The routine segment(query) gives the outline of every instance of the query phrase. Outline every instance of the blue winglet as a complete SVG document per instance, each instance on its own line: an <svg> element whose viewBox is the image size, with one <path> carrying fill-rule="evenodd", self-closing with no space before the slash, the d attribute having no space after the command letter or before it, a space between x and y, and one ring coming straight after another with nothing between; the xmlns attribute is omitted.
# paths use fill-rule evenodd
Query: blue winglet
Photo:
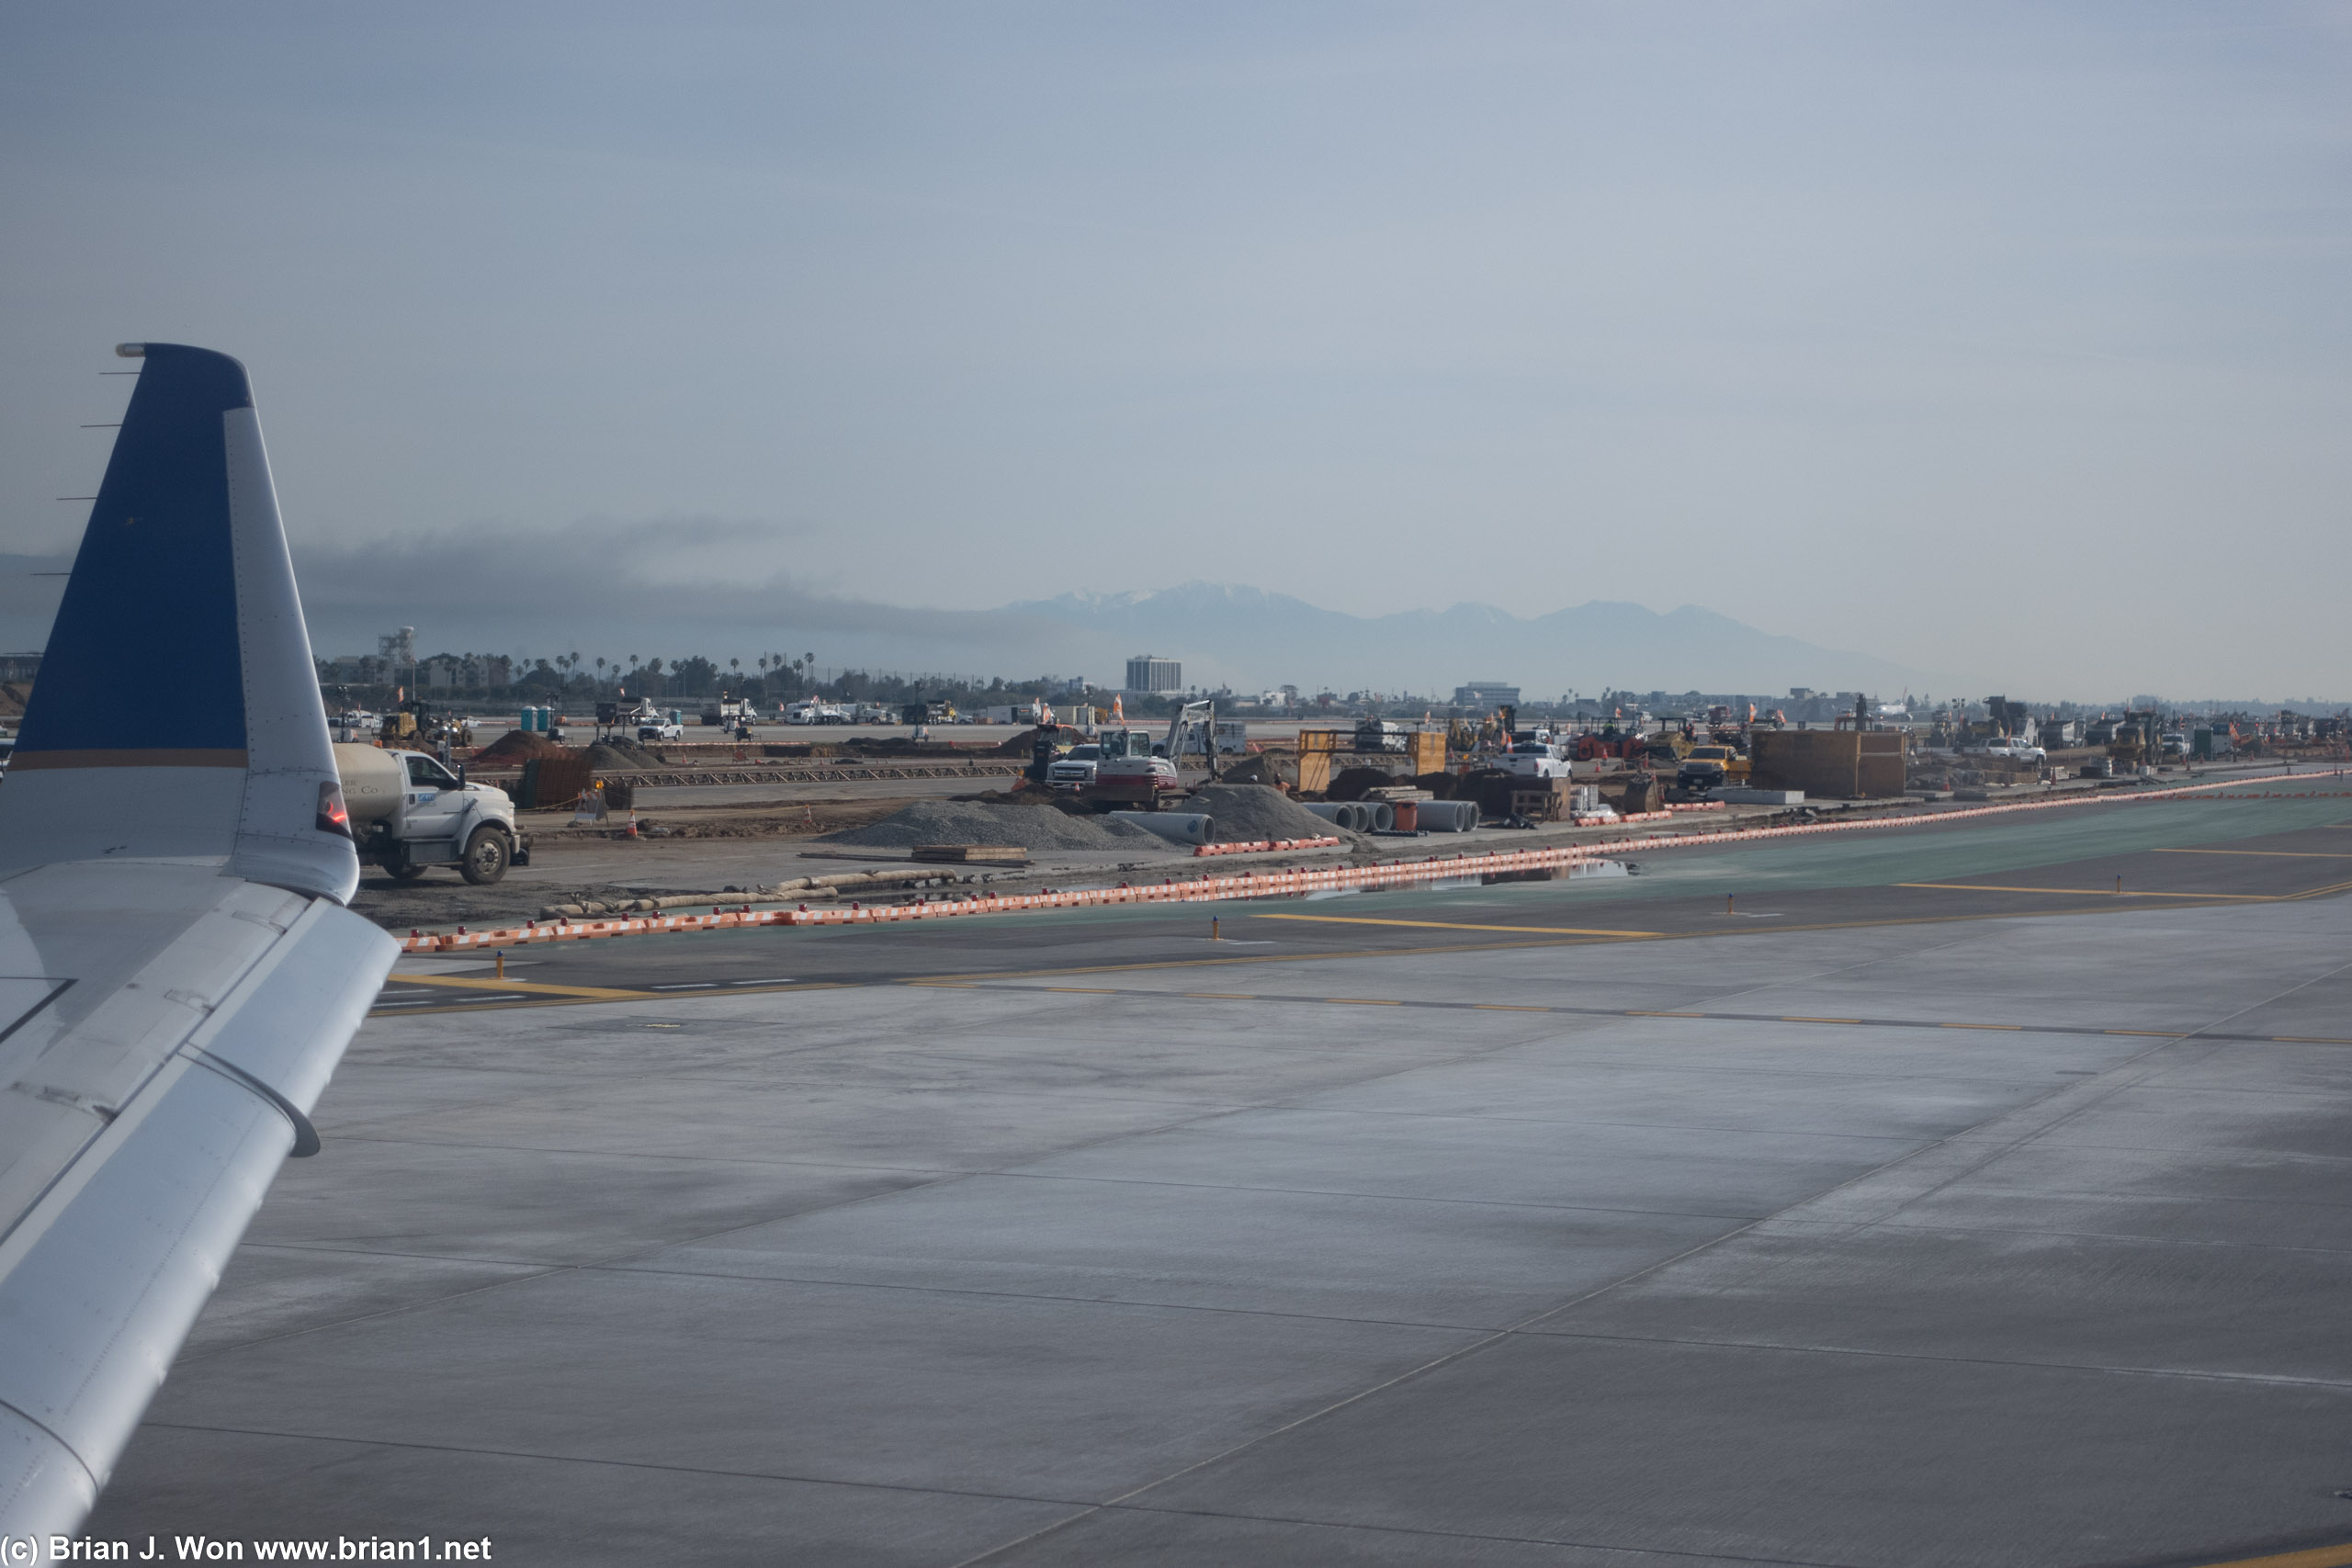
<svg viewBox="0 0 2352 1568"><path fill-rule="evenodd" d="M253 404L244 367L227 355L160 343L145 345L144 363L74 563L22 726L12 769L98 752L150 765L245 766L247 747L222 414ZM129 723L126 708L136 694L158 697Z"/></svg>

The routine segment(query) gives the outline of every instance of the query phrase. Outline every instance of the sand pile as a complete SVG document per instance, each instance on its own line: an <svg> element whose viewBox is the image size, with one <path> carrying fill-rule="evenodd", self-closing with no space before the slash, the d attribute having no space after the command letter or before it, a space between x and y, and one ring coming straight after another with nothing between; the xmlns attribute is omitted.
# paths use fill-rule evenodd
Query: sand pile
<svg viewBox="0 0 2352 1568"><path fill-rule="evenodd" d="M1328 836L1334 831L1332 825L1292 801L1272 786L1255 784L1205 784L1194 792L1186 810L1209 814L1215 821L1215 841L1229 843Z"/></svg>
<svg viewBox="0 0 2352 1568"><path fill-rule="evenodd" d="M478 764L518 764L535 759L572 756L571 749L542 734L517 729L510 731L490 745L476 751L471 761Z"/></svg>
<svg viewBox="0 0 2352 1568"><path fill-rule="evenodd" d="M1078 817L1043 807L956 802L920 802L871 825L825 836L821 841L871 847L910 847L917 844L967 844L1054 850L1173 851L1175 845L1144 829L1100 817Z"/></svg>

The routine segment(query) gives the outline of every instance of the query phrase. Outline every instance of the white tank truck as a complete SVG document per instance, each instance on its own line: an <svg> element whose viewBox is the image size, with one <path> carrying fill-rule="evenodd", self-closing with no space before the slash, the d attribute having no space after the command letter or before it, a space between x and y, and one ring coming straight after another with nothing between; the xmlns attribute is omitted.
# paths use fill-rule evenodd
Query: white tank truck
<svg viewBox="0 0 2352 1568"><path fill-rule="evenodd" d="M335 744L334 750L352 832L362 862L379 864L396 879L413 879L433 865L450 865L472 885L499 882L510 864L528 864L528 840L517 831L513 800L502 790L453 776L431 754L358 744Z"/></svg>

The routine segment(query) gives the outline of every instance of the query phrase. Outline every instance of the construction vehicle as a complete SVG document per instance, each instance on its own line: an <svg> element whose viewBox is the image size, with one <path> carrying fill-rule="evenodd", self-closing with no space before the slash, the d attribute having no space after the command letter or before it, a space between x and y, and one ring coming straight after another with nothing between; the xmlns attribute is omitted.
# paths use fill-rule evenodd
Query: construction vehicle
<svg viewBox="0 0 2352 1568"><path fill-rule="evenodd" d="M436 864L456 868L468 883L479 886L498 883L511 864L528 864L529 841L516 828L514 802L504 791L467 781L461 766L454 775L430 753L368 745L337 743L333 748L352 836L363 863L377 863L397 879L411 880Z"/></svg>
<svg viewBox="0 0 2352 1568"><path fill-rule="evenodd" d="M1747 783L1751 770L1750 760L1733 746L1723 743L1695 746L1680 762L1677 775L1677 784L1687 790L1708 791L1725 784L1738 785Z"/></svg>
<svg viewBox="0 0 2352 1568"><path fill-rule="evenodd" d="M1203 736L1214 736L1212 704L1202 702L1183 705L1160 740L1155 741L1150 731L1136 728L1108 728L1099 731L1095 743L1099 750L1092 779L1078 787L1077 795L1096 811L1134 810L1152 811L1170 807L1188 795L1179 776L1177 759L1188 729L1197 728Z"/></svg>
<svg viewBox="0 0 2352 1568"><path fill-rule="evenodd" d="M377 739L381 745L415 747L437 750L441 746L470 748L474 743L470 718L415 699L401 700L395 711L384 716L378 728Z"/></svg>
<svg viewBox="0 0 2352 1568"><path fill-rule="evenodd" d="M700 725L741 731L758 721L757 705L753 701L732 699L723 694L718 697L706 702L699 715Z"/></svg>
<svg viewBox="0 0 2352 1568"><path fill-rule="evenodd" d="M1678 729L1667 729L1648 738L1640 745L1639 755L1647 762L1663 767L1679 769L1681 762L1694 749L1693 739Z"/></svg>

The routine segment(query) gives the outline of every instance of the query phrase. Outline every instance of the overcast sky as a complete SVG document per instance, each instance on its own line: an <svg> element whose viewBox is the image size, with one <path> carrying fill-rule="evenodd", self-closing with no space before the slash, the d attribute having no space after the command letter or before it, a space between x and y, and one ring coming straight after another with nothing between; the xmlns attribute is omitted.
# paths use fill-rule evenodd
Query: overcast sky
<svg viewBox="0 0 2352 1568"><path fill-rule="evenodd" d="M1528 615L1598 598L1706 606L1779 633L2043 695L2350 694L2344 622L2352 466L2352 9L2341 4L1206 4L136 6L16 1L0 19L0 550L70 543L104 457L127 378L97 379L118 339L185 340L236 353L252 369L290 528L308 557L438 536L418 564L547 562L544 590L586 600L643 570L956 608L1212 578L1366 614L1478 599ZM676 547L597 570L616 532Z"/></svg>

